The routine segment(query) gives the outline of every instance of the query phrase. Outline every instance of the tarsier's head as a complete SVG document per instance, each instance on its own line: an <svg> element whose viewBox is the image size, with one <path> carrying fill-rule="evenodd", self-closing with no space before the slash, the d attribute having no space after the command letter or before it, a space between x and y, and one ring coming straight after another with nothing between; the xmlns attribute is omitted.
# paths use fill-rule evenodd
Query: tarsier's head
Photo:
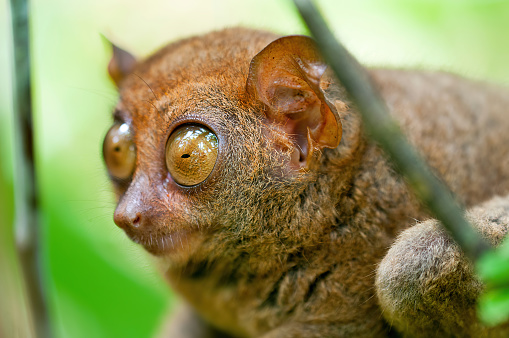
<svg viewBox="0 0 509 338"><path fill-rule="evenodd" d="M321 207L320 196L336 193L339 187L333 187L322 171L324 161L330 160L323 150L338 148L342 135L342 119L348 110L345 100L331 99L327 91L332 81L312 39L302 36L291 36L278 39L271 34L237 28L221 31L171 44L139 64L129 53L116 48L109 66L110 75L119 88L120 98L114 112L114 124L105 137L103 149L104 159L118 198L118 204L114 216L115 223L133 240L141 244L152 254L185 260L200 251L229 251L228 242L249 251L248 241L254 238L263 243L292 241L298 235L313 237L313 229L298 231L314 222L329 224L335 216ZM335 97L344 95L340 89Z"/></svg>

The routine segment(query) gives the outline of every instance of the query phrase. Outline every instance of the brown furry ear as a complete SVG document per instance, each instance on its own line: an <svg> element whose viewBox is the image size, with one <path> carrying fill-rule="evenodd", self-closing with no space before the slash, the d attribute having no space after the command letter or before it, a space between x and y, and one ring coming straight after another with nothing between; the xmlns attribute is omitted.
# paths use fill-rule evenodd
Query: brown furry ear
<svg viewBox="0 0 509 338"><path fill-rule="evenodd" d="M113 50L113 54L111 59L108 65L108 72L111 78L118 88L121 82L126 76L132 72L137 62L134 56L128 52L122 49L111 42L109 42L111 45Z"/></svg>
<svg viewBox="0 0 509 338"><path fill-rule="evenodd" d="M313 158L313 152L325 148L337 148L341 139L342 127L339 115L333 105L328 103L320 86L320 81L327 67L319 53L314 41L310 38L305 36L288 36L273 41L252 59L247 82L247 92L267 106L266 114L268 119L279 124L288 135L292 135L299 156L292 156L292 167L297 168L309 168Z"/></svg>

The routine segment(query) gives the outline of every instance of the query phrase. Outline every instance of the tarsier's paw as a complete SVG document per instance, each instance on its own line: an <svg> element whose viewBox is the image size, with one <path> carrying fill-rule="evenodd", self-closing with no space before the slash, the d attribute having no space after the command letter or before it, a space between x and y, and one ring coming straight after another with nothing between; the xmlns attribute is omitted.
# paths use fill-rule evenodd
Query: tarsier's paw
<svg viewBox="0 0 509 338"><path fill-rule="evenodd" d="M376 285L377 295L386 320L404 335L415 336L498 336L503 334L502 330L507 334L507 328L488 329L479 322L476 315L476 302L483 289L483 284L475 275L473 267L463 254L458 246L441 227L436 220L430 220L416 225L402 233L382 261L377 272ZM498 197L470 210L467 215L470 220L491 244L498 245L509 229L509 197Z"/></svg>

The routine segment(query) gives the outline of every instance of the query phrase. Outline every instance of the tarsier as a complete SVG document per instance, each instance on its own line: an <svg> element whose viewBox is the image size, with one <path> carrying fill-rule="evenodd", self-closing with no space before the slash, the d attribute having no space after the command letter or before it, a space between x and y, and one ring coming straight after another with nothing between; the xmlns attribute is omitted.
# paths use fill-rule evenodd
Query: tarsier
<svg viewBox="0 0 509 338"><path fill-rule="evenodd" d="M476 302L484 287L457 246L427 213L378 146L365 136L360 116L340 83L334 79L310 38L298 35L279 38L271 33L234 27L170 44L140 63L117 46L108 71L119 88L120 98L114 112L114 124L104 140L104 158L119 201L113 220L128 236L158 258L167 280L185 302L167 326L167 337L284 337L385 336L399 333L410 336L461 336L504 335L504 327L486 328L476 318ZM436 173L469 209L468 215L486 239L496 245L501 241L509 226L509 90L444 73L380 69L367 70L393 116Z"/></svg>

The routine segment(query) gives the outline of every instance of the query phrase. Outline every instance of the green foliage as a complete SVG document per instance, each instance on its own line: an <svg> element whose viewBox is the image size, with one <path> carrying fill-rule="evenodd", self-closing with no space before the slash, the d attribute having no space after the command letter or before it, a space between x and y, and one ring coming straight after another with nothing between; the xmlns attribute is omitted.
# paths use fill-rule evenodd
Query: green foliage
<svg viewBox="0 0 509 338"><path fill-rule="evenodd" d="M481 278L486 284L486 290L479 302L479 315L484 322L489 325L497 325L509 319L509 241L506 239L500 247L484 255L477 263L477 270Z"/></svg>

